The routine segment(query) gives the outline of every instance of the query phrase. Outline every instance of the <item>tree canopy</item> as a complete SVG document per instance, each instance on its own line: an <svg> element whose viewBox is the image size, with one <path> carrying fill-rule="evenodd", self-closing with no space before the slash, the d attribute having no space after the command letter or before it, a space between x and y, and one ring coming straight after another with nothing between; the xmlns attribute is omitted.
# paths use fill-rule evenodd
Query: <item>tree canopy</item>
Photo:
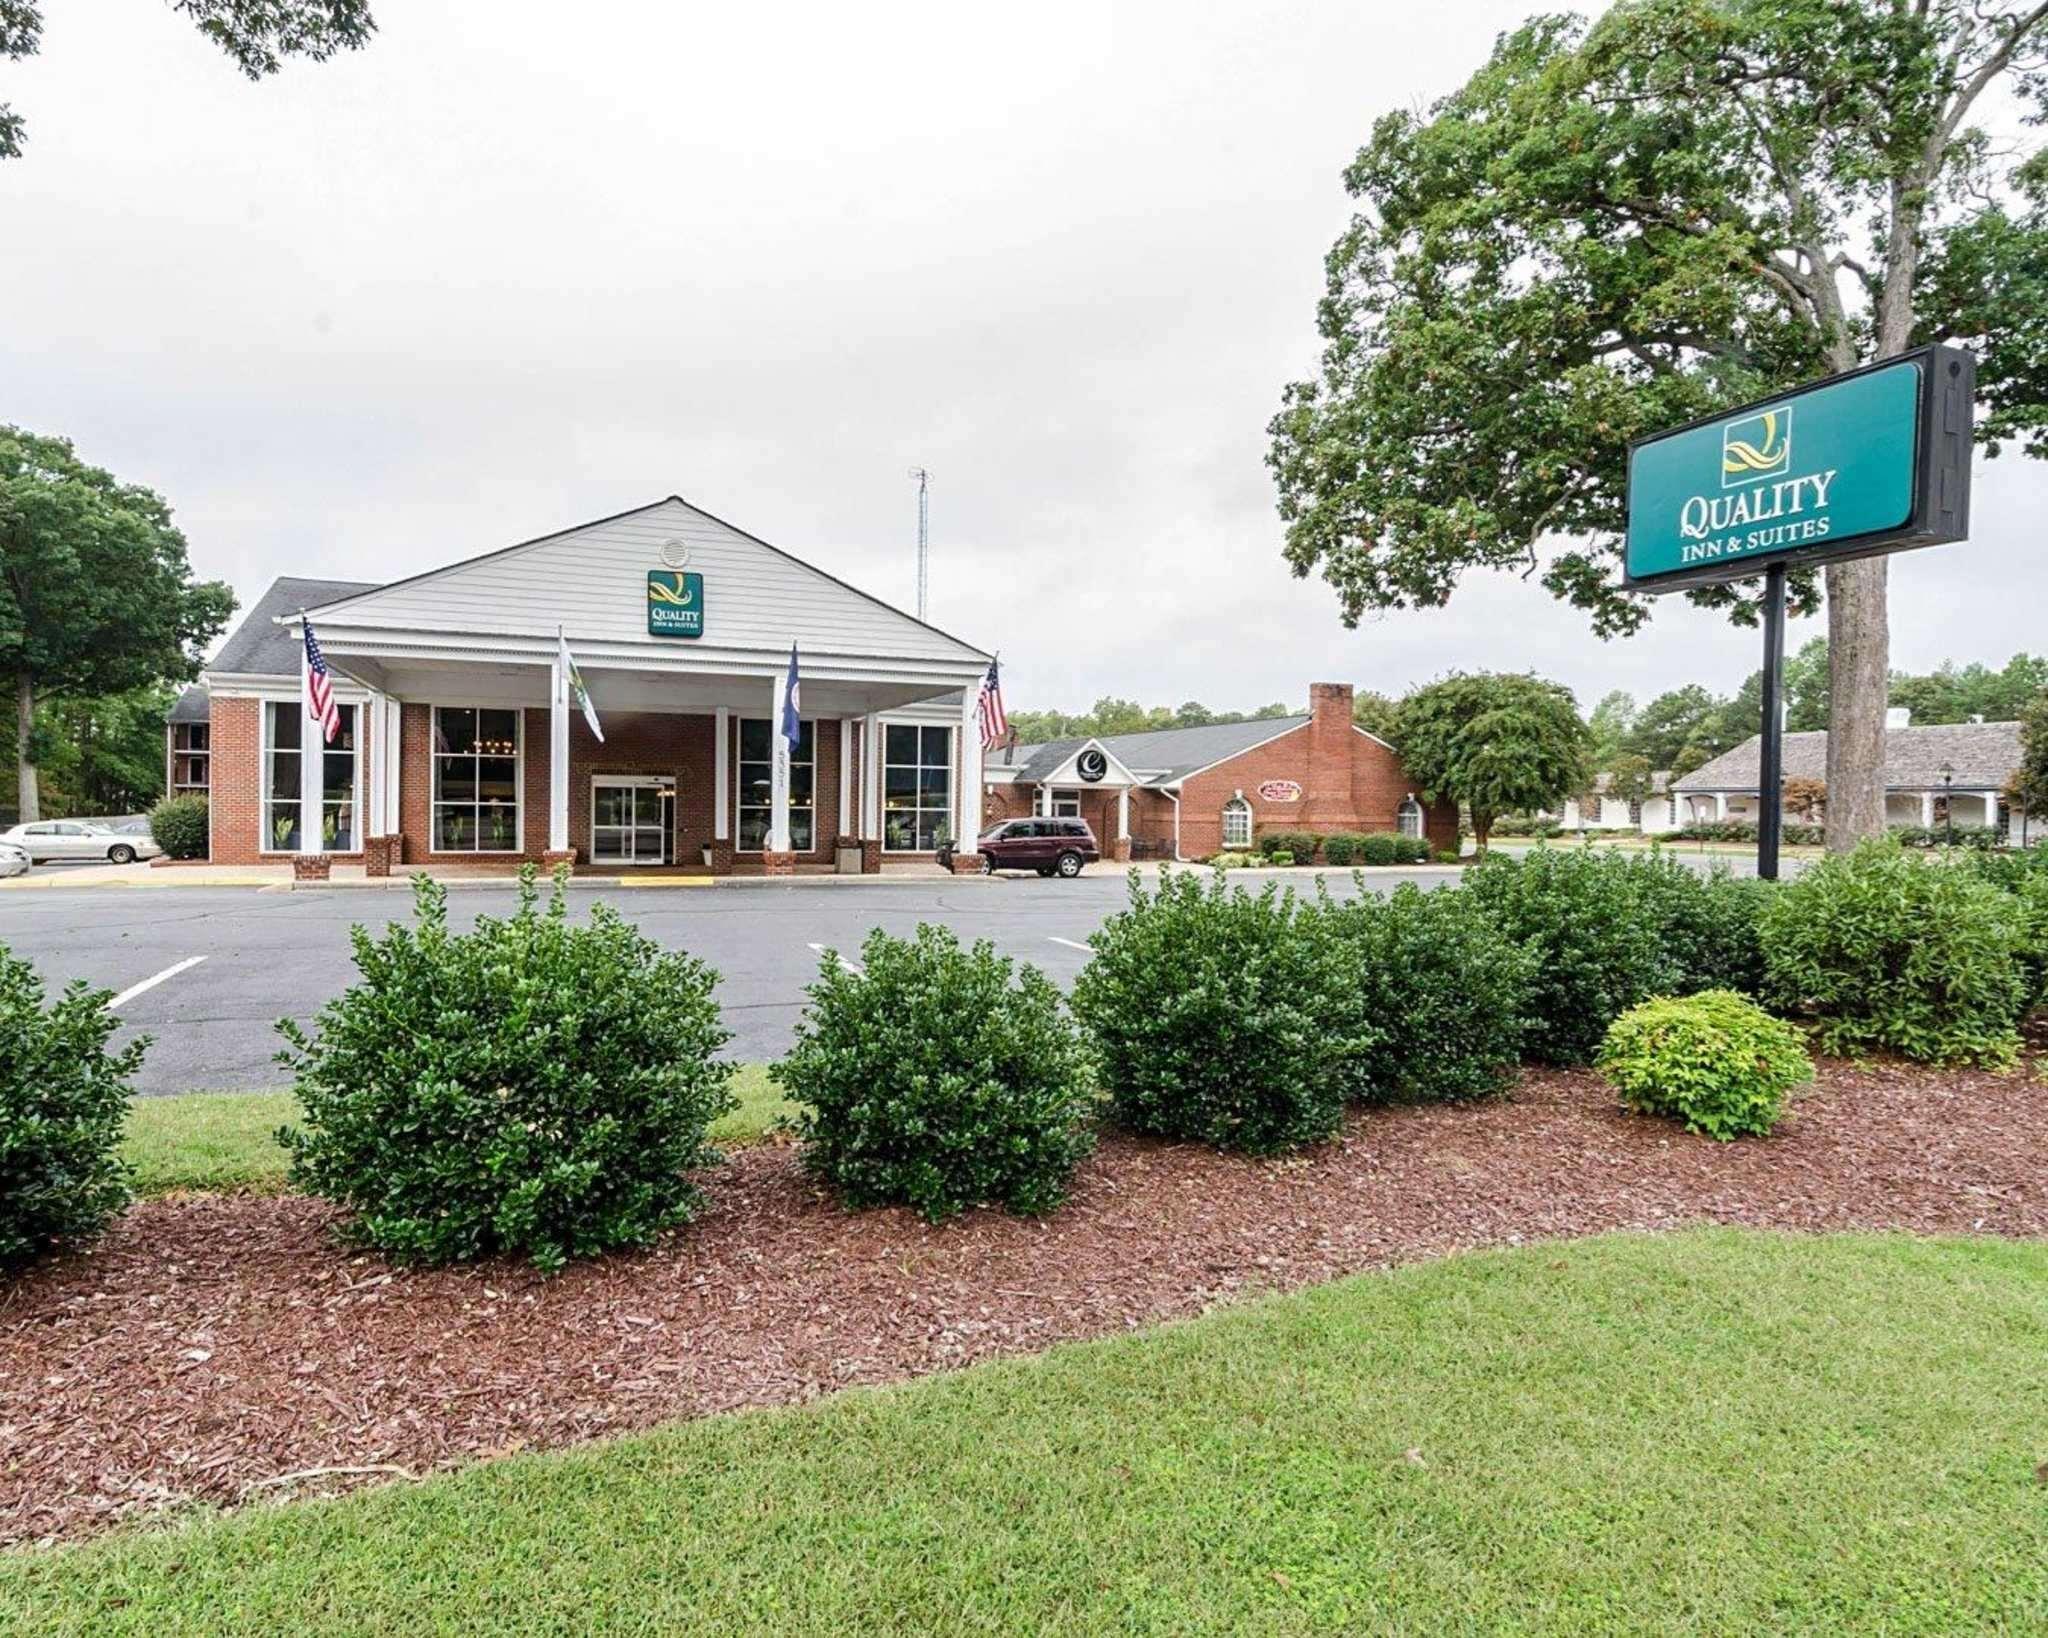
<svg viewBox="0 0 2048 1638"><path fill-rule="evenodd" d="M1959 341L1979 354L1983 441L2048 454L2048 176L2035 150L2008 153L1972 121L1982 97L2002 82L2035 117L2048 111L2041 52L2048 7L1981 0L1621 0L1596 21L1545 15L1502 37L1484 68L1427 112L1384 115L1344 176L1362 209L1328 256L1320 375L1287 388L1270 447L1291 568L1329 581L1347 624L1373 609L1440 607L1470 569L1515 569L1586 612L1602 636L1636 631L1649 611L1618 583L1626 445L1631 438L1929 340ZM1826 573L1833 650L1830 843L1881 828L1883 693L1888 662L1884 560L1835 564ZM1754 591L1718 586L1689 595L1753 621ZM1813 576L1793 576L1793 610L1816 606Z"/></svg>
<svg viewBox="0 0 2048 1638"><path fill-rule="evenodd" d="M1470 809L1476 844L1485 849L1495 816L1506 812L1541 810L1584 791L1590 783L1592 738L1568 689L1529 674L1451 674L1410 694L1401 706L1399 746L1404 766L1429 801L1454 800Z"/></svg>
<svg viewBox="0 0 2048 1638"><path fill-rule="evenodd" d="M277 73L290 56L322 61L345 49L361 49L375 29L367 0L171 0L174 10L188 17L252 81ZM0 57L18 61L39 51L43 25L41 0L0 0ZM5 104L0 104L0 159L20 156L25 132L25 119Z"/></svg>
<svg viewBox="0 0 2048 1638"><path fill-rule="evenodd" d="M34 750L36 705L56 697L102 696L198 675L201 648L224 628L235 607L232 592L224 582L193 582L184 541L163 498L79 460L70 442L0 425L0 676L12 680L16 706L16 756L21 819L35 819L39 808Z"/></svg>
<svg viewBox="0 0 2048 1638"><path fill-rule="evenodd" d="M1135 701L1107 695L1097 700L1087 713L1069 714L1055 709L1010 711L1009 722L1021 745L1065 738L1110 735L1285 717L1296 713L1297 708L1275 701L1251 711L1212 710L1193 700L1174 707L1144 707Z"/></svg>

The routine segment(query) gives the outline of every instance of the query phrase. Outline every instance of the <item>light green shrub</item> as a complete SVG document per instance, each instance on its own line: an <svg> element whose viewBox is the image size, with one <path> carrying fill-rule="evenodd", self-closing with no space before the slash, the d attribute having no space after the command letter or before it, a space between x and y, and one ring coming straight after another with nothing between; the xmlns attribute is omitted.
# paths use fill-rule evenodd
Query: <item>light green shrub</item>
<svg viewBox="0 0 2048 1638"><path fill-rule="evenodd" d="M1628 1009L1609 1027L1597 1065L1619 1092L1624 1104L1637 1112L1678 1117L1690 1131L1721 1140L1767 1133L1779 1118L1787 1092L1813 1078L1814 1070L1797 1030L1731 990L1706 990L1690 996L1657 998Z"/></svg>

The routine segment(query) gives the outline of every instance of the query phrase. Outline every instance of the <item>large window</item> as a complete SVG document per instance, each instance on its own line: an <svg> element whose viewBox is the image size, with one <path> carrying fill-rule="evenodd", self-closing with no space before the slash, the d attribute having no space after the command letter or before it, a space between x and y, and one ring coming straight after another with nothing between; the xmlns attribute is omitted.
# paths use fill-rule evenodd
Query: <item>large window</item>
<svg viewBox="0 0 2048 1638"><path fill-rule="evenodd" d="M772 813L772 760L775 743L774 725L767 719L741 719L739 727L737 850L756 853L765 850ZM790 761L790 849L805 854L815 847L815 723L801 720L798 741Z"/></svg>
<svg viewBox="0 0 2048 1638"><path fill-rule="evenodd" d="M1055 792L1052 797L1051 811L1054 816L1079 818L1081 813L1079 793L1070 792Z"/></svg>
<svg viewBox="0 0 2048 1638"><path fill-rule="evenodd" d="M319 729L307 719L299 701L266 701L264 716L262 849L292 853L300 849L302 812L301 763L302 733ZM340 729L322 753L321 847L324 851L353 852L362 846L356 829L359 806L357 741L358 711L353 704L338 705Z"/></svg>
<svg viewBox="0 0 2048 1638"><path fill-rule="evenodd" d="M1222 812L1222 840L1224 847L1231 849L1246 849L1252 844L1253 814L1249 803L1239 795L1226 803Z"/></svg>
<svg viewBox="0 0 2048 1638"><path fill-rule="evenodd" d="M207 795L210 783L210 724L202 722L181 722L172 724L170 784L169 795Z"/></svg>
<svg viewBox="0 0 2048 1638"><path fill-rule="evenodd" d="M509 709L437 707L434 712L434 757L432 803L432 849L440 853L516 853L521 851L519 802L521 743L520 712Z"/></svg>
<svg viewBox="0 0 2048 1638"><path fill-rule="evenodd" d="M919 853L933 850L951 840L951 728L908 724L884 724L883 793L884 850Z"/></svg>
<svg viewBox="0 0 2048 1638"><path fill-rule="evenodd" d="M1412 794L1404 799L1397 811L1397 828L1400 835L1420 838L1424 833L1424 812Z"/></svg>

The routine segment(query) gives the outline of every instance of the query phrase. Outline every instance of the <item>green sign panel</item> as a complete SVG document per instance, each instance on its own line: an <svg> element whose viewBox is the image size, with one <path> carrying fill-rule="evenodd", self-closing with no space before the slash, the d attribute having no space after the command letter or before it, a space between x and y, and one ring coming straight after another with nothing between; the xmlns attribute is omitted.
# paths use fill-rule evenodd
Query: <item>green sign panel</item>
<svg viewBox="0 0 2048 1638"><path fill-rule="evenodd" d="M1626 572L1631 582L1684 575L1696 582L1758 572L1769 560L1822 547L1839 556L1841 548L1896 535L1913 525L1920 472L1923 361L1909 357L1637 444L1630 451Z"/></svg>
<svg viewBox="0 0 2048 1638"><path fill-rule="evenodd" d="M650 635L683 638L701 638L704 628L704 599L703 578L700 573L666 570L649 570L647 576L647 628Z"/></svg>

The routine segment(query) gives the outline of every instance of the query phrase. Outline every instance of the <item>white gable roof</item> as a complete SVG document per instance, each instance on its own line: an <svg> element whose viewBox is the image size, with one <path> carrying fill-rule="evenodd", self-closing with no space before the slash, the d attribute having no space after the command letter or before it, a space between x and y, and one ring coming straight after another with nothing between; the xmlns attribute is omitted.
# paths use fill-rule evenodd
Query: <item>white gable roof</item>
<svg viewBox="0 0 2048 1638"><path fill-rule="evenodd" d="M310 610L324 633L328 627L553 638L559 626L576 642L658 645L669 649L785 651L793 640L808 654L952 662L986 660L988 655L675 497L421 574ZM646 571L663 568L662 546L674 540L688 547L688 570L704 575L704 637L683 643L647 635Z"/></svg>

